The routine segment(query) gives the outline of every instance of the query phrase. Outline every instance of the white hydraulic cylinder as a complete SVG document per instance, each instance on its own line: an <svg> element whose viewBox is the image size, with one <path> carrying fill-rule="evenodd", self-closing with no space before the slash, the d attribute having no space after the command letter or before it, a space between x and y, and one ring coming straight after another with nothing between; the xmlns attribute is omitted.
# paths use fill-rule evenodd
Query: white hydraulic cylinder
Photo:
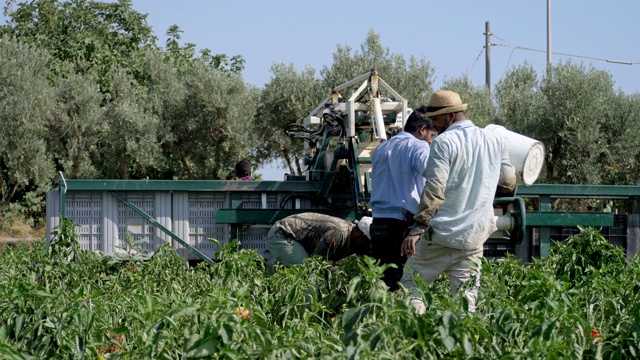
<svg viewBox="0 0 640 360"><path fill-rule="evenodd" d="M512 231L515 225L513 217L509 215L503 215L501 216L494 216L496 220L496 225L498 229L498 231Z"/></svg>
<svg viewBox="0 0 640 360"><path fill-rule="evenodd" d="M383 115L381 106L381 102L380 98L375 97L371 99L372 101L374 113L374 117L376 132L380 141L387 140L386 130L385 128Z"/></svg>

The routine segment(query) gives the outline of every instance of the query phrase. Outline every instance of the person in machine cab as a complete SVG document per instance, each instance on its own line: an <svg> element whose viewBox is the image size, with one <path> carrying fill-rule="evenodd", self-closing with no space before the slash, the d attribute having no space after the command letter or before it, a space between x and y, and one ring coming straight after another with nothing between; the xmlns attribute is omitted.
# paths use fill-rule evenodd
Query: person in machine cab
<svg viewBox="0 0 640 360"><path fill-rule="evenodd" d="M238 180L243 181L247 180L249 181L254 180L252 177L251 165L249 161L245 160L242 160L235 165L235 173L238 179Z"/></svg>

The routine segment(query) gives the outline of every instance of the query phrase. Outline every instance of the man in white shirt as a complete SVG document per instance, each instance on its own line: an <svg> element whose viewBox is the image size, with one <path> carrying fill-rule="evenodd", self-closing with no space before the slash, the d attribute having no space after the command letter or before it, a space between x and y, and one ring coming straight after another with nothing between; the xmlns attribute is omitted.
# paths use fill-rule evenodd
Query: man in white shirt
<svg viewBox="0 0 640 360"><path fill-rule="evenodd" d="M402 253L408 257L401 283L412 292L412 304L420 314L427 310L417 291L410 271L419 276L422 281L430 284L443 272L447 273L451 282L453 296L461 285L472 277L476 282L465 291L471 313L475 311L480 275L480 261L483 251L483 244L496 229L493 204L496 191L505 192L514 191L516 184L515 168L510 163L507 149L503 139L474 125L464 114L468 104L463 104L458 94L452 91L443 90L434 93L429 101L427 114L433 122L438 134L432 145L425 173L426 183L412 229L403 241Z"/></svg>

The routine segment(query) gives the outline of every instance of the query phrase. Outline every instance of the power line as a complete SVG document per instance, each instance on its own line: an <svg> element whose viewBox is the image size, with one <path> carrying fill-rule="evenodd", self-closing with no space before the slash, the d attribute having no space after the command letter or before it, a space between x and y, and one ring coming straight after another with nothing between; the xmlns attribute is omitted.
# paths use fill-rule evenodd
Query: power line
<svg viewBox="0 0 640 360"><path fill-rule="evenodd" d="M472 69L473 71L473 68L478 61L481 56L485 50L484 46L483 46L480 51L477 57L476 58L476 59L469 70L470 73Z"/></svg>
<svg viewBox="0 0 640 360"><path fill-rule="evenodd" d="M640 62L624 61L595 57L573 54L558 52L551 52L552 54L557 55L569 57L581 58L586 59L611 63L627 65L640 65ZM538 49L530 48L516 45L505 40L499 37L494 34L491 35L504 42L510 44L508 45L491 43L492 46L498 46L513 47L515 51L517 49L536 52L541 52L546 53L546 51Z"/></svg>

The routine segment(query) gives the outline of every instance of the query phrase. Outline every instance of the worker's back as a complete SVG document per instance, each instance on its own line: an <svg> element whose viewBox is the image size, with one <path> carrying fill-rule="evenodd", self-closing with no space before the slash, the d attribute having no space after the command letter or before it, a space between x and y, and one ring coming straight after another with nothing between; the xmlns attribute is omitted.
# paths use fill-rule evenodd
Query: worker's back
<svg viewBox="0 0 640 360"><path fill-rule="evenodd" d="M506 153L502 138L475 126L470 120L455 122L432 142L431 155L426 169L427 187L438 195L442 193L441 185L446 185L443 195L445 200L432 220L433 232L433 241L450 247L464 249L476 249L496 230L493 209L493 202L500 174L503 157Z"/></svg>

